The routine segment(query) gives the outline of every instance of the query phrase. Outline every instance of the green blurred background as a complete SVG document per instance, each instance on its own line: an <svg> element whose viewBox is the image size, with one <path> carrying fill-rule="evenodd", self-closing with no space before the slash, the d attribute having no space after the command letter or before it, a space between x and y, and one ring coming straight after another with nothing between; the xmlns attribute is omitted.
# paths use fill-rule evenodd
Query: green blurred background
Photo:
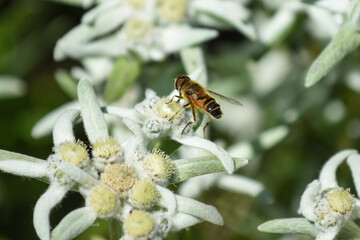
<svg viewBox="0 0 360 240"><path fill-rule="evenodd" d="M317 177L323 163L337 151L347 148L359 149L360 125L360 98L359 93L349 88L343 81L347 66L359 64L359 54L356 52L347 57L326 79L311 89L304 89L304 77L311 62L327 43L310 37L304 28L307 16L300 15L291 30L274 46L268 48L256 43L251 43L236 32L225 31L220 33L220 37L204 46L210 78L210 86L216 86L217 79L223 79L222 85L235 86L236 94L254 97L260 108L262 119L259 131L284 123L281 110L281 104L298 109L301 113L298 120L289 124L290 131L286 139L269 151L258 153L261 165L255 170L240 169L239 173L263 182L274 197L274 204L268 205L250 197L213 188L203 193L198 200L216 206L224 218L225 226L220 227L204 223L178 233L169 235L168 239L237 239L241 240L280 239L280 235L261 233L255 229L258 225L270 219L296 216L300 197L307 184ZM71 100L59 87L54 78L55 71L60 68L68 69L77 63L72 61L55 62L51 56L56 40L79 22L84 10L79 8L48 1L14 0L12 1L0 1L0 74L14 75L24 80L27 88L24 97L0 99L0 148L33 156L44 159L52 152L52 140L50 136L40 139L33 139L30 134L32 126L43 116L51 110ZM37 200L47 187L45 184L33 180L0 173L0 239L37 239L32 223L32 212ZM263 56L274 49L280 49L290 53L294 70L281 85L268 94L261 96L252 93L252 80L245 65L254 63ZM151 63L146 66L139 80L142 90L150 86L160 94L166 94L172 90L173 82L168 80L183 72L178 56L174 56L163 62ZM76 193L69 193L60 206L53 210L51 220L52 226L56 225L62 217L73 209L83 205L83 199ZM76 239L107 239L107 222L100 221ZM334 100L339 101L343 104L345 111L340 120L330 122L323 110ZM348 167L342 165L339 170L339 179L344 187L353 187ZM232 144L235 140L224 133L221 128L211 126L211 139L223 138L226 144ZM252 8L266 10L260 2L250 4ZM309 53L308 59L298 59L304 49ZM308 239L305 235L293 239Z"/></svg>

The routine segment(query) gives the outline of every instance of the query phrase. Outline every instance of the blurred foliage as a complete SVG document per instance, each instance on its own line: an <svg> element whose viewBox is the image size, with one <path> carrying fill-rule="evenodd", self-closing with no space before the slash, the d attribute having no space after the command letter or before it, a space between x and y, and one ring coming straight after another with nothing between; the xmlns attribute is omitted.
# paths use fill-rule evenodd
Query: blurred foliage
<svg viewBox="0 0 360 240"><path fill-rule="evenodd" d="M304 78L310 64L324 47L326 42L313 38L305 29L306 19L303 15L299 15L296 22L276 44L268 48L257 43L251 43L238 33L225 31L220 33L220 38L211 42L204 47L210 78L210 88L220 92L223 88L232 96L240 96L255 99L261 113L261 123L257 132L281 123L290 125L290 133L284 141L269 151L259 156L257 168L240 169L239 173L263 182L274 195L276 201L271 205L265 205L252 198L212 188L199 197L202 202L216 206L224 218L225 226L219 227L206 223L195 226L185 231L169 235L168 239L174 240L185 239L239 239L244 240L269 239L278 239L279 236L257 232L256 226L270 219L296 216L301 194L308 182L316 178L321 167L326 160L337 151L347 148L360 149L360 94L346 85L344 79L349 67L360 63L359 52L353 53L342 62L322 81L310 89L304 89ZM0 101L0 148L45 159L51 153L52 143L51 136L36 141L30 137L31 128L38 119L54 108L69 101L70 97L61 91L54 78L55 71L60 68L69 69L74 63L70 61L57 63L53 61L52 53L56 40L80 21L83 10L49 1L16 0L0 2L0 74L9 74L17 76L25 80L27 85L27 93L24 97L13 99L4 99ZM32 224L32 210L38 198L46 188L45 184L0 173L0 239L37 239ZM286 52L289 56L291 68L282 81L271 91L265 94L257 92L253 80L252 65L268 53L276 50ZM173 88L172 78L184 72L178 55L163 62L146 64L137 84L143 89L148 88L155 89L159 95L168 94ZM72 192L54 212L51 222L54 226L66 213L83 204L80 196ZM227 145L237 140L250 140L256 137L239 132L237 139L227 136L220 119L216 125L211 124L211 139L222 137ZM100 221L76 239L101 239L107 236L107 223ZM352 187L348 168L342 167L338 172L344 187ZM236 119L233 113L246 120L248 116L237 111L224 113ZM339 104L344 113L338 117L339 112L332 110ZM265 8L261 3L253 3L254 7ZM283 66L271 66L278 69Z"/></svg>

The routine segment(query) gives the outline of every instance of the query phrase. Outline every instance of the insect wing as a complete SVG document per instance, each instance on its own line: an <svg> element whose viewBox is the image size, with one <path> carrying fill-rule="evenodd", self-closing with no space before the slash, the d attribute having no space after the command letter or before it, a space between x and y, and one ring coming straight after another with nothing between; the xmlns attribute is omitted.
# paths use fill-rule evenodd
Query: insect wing
<svg viewBox="0 0 360 240"><path fill-rule="evenodd" d="M208 92L215 97L227 102L235 105L242 106L243 106L243 104L236 100L231 98L227 97L215 92L208 89L207 90Z"/></svg>

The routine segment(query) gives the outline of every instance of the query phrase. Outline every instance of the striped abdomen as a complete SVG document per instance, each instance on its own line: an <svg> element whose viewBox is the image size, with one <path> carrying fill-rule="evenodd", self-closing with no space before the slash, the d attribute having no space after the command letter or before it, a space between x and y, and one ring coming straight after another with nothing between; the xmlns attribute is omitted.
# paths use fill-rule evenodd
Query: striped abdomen
<svg viewBox="0 0 360 240"><path fill-rule="evenodd" d="M209 113L211 116L217 119L221 118L222 114L222 112L220 108L220 106L215 100L215 99L208 95L207 94L206 99L203 103L202 109Z"/></svg>

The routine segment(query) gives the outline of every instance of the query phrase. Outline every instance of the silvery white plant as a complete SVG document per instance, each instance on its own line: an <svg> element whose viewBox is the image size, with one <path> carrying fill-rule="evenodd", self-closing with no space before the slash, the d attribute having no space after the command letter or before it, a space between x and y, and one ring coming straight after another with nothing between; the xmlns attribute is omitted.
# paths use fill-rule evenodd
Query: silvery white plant
<svg viewBox="0 0 360 240"><path fill-rule="evenodd" d="M223 149L210 141L195 136L191 127L181 136L182 129L192 117L182 113L182 106L175 102L169 102L169 98L160 98L151 90L147 90L146 99L133 109L127 109L116 107L100 107L89 80L81 79L78 86L80 108L64 111L56 121L53 129L54 153L45 160L2 150L0 152L0 170L17 175L36 178L49 183L49 188L37 201L34 211L34 227L40 239L72 239L91 226L97 218L107 219L111 222L121 221L124 235L120 239L163 239L169 231L178 231L203 221L207 221L222 226L223 219L215 207L173 193L165 187L170 183L177 183L196 176L225 171L231 172L247 164L247 160L232 157ZM67 192L73 190L78 191L85 200L85 206L67 214L52 231L48 217L52 209L61 202ZM206 157L173 160L162 150L156 148L158 142L170 140L204 149L212 154ZM124 142L120 144L117 140L109 136L107 125L104 117L105 113L120 116L133 134ZM75 138L72 125L82 120L90 145L91 155L85 144ZM117 233L122 229L114 223L110 235L117 239ZM174 116L174 121L169 121L170 116Z"/></svg>
<svg viewBox="0 0 360 240"><path fill-rule="evenodd" d="M199 0L150 0L146 1L130 0L107 0L90 10L83 16L81 24L77 26L59 40L55 47L54 56L57 61L68 57L80 60L85 68L74 67L71 74L78 78L85 75L95 84L108 79L110 73L116 70L116 59L122 56L127 58L135 55L136 61L163 60L168 54L179 53L188 74L195 69L186 69L194 60L186 56L186 50L190 47L199 45L218 36L218 32L215 28L222 29L235 28L250 38L255 39L255 31L249 20L251 16L251 11L244 7L242 1L225 1L213 0L209 1ZM203 57L197 58L199 68L204 64ZM194 27L194 23L202 25L208 27ZM201 47L196 50L201 52Z"/></svg>
<svg viewBox="0 0 360 240"><path fill-rule="evenodd" d="M360 185L360 179L358 174L360 167L360 156L358 152L350 149L341 151L333 156L326 162L321 171L318 179L311 182L306 188L301 198L299 212L305 218L298 218L280 219L272 220L263 224L257 228L261 231L275 233L300 233L312 236L317 240L348 239L360 239L360 228L352 221L359 218L360 202L359 198L351 194L349 189L345 189L339 186L336 176L336 171L339 165L346 160L347 163L351 170L357 194L359 197Z"/></svg>
<svg viewBox="0 0 360 240"><path fill-rule="evenodd" d="M336 34L328 44L326 47L313 62L308 71L307 75L305 79L305 86L309 87L314 85L330 72L332 68L345 58L346 56L359 47L360 43L360 35L359 31L360 27L360 17L359 19L360 13L360 2L357 0L351 0L347 1L328 1L329 11L335 12L339 12L344 20L343 21L342 25ZM326 4L327 1L320 1L318 2ZM318 3L317 0L313 2ZM345 5L348 8L344 8Z"/></svg>

